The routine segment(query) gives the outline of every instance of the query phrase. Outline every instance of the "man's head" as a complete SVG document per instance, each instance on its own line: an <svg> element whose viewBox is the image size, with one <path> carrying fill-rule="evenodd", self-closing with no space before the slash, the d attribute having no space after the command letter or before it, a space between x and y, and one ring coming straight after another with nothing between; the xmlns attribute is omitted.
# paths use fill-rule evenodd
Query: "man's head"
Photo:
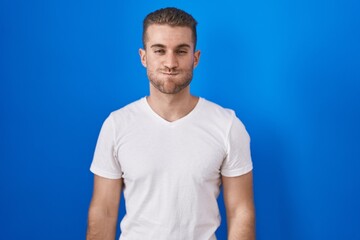
<svg viewBox="0 0 360 240"><path fill-rule="evenodd" d="M173 8L166 8L151 13L144 19L144 49L139 49L140 58L143 65L147 70L147 74L151 84L150 87L151 92L160 92L164 94L176 94L185 89L189 90L189 85L193 76L193 70L198 64L200 55L200 51L195 51L196 35L196 21L188 14L181 10Z"/></svg>
<svg viewBox="0 0 360 240"><path fill-rule="evenodd" d="M147 37L147 31L149 26L153 24L162 25L168 25L174 27L187 27L191 29L194 46L194 51L195 51L197 39L197 34L196 29L197 23L195 19L189 14L182 10L171 7L163 8L155 11L151 13L146 16L143 22L143 37L142 35L143 45L144 49L146 49Z"/></svg>

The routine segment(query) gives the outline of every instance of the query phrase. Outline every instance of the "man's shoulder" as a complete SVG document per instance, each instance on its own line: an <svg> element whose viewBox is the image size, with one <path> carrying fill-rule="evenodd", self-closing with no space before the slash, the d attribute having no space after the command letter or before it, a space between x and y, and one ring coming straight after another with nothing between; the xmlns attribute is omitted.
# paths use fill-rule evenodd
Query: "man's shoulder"
<svg viewBox="0 0 360 240"><path fill-rule="evenodd" d="M211 101L204 98L202 98L203 106L203 112L210 117L220 118L226 120L232 119L235 115L235 111L229 108L226 108L216 103Z"/></svg>
<svg viewBox="0 0 360 240"><path fill-rule="evenodd" d="M138 116L143 110L143 106L144 98L140 98L140 99L134 101L110 113L110 117L111 117L116 121L132 118Z"/></svg>

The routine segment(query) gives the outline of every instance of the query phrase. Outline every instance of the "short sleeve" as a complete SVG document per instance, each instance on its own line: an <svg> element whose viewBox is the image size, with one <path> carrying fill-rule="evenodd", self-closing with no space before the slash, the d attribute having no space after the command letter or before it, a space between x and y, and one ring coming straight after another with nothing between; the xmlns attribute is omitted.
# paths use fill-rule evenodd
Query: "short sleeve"
<svg viewBox="0 0 360 240"><path fill-rule="evenodd" d="M227 142L227 153L226 157L223 162L221 169L221 175L228 177L233 177L242 175L247 173L251 171L253 167L252 162L250 150L250 139L249 135L241 121L234 115L232 123L228 133Z"/></svg>
<svg viewBox="0 0 360 240"><path fill-rule="evenodd" d="M92 163L90 169L90 171L99 176L111 179L120 179L122 175L121 167L116 155L115 145L115 137L116 133L113 119L111 114L104 122L101 129L97 142Z"/></svg>

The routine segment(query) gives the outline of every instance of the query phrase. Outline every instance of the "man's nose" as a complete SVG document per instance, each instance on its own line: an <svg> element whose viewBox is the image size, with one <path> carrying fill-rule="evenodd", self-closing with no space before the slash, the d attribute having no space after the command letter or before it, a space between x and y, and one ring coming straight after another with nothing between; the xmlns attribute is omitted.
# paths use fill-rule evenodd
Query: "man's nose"
<svg viewBox="0 0 360 240"><path fill-rule="evenodd" d="M164 66L170 69L174 69L174 68L178 67L178 61L176 55L173 53L169 53L165 56L164 65Z"/></svg>

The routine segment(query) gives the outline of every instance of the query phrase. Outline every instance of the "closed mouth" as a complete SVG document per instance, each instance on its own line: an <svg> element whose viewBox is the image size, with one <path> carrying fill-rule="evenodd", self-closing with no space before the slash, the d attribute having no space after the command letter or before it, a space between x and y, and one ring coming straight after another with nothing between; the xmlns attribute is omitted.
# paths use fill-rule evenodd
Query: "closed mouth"
<svg viewBox="0 0 360 240"><path fill-rule="evenodd" d="M162 74L169 75L173 76L179 74L178 72L161 72Z"/></svg>

